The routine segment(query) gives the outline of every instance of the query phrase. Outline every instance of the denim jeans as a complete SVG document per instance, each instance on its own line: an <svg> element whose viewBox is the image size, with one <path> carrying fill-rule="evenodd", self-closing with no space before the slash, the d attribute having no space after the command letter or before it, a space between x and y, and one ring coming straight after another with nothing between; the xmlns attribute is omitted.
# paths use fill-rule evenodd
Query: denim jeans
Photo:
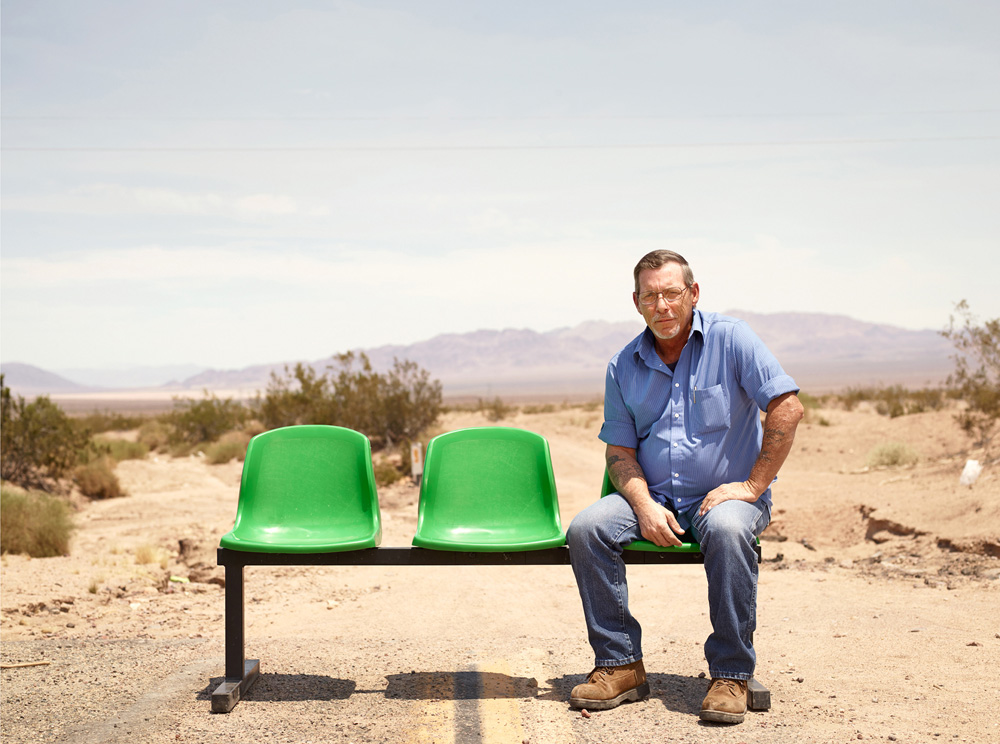
<svg viewBox="0 0 1000 744"><path fill-rule="evenodd" d="M702 545L708 584L710 618L713 630L704 647L712 678L751 680L755 666L752 635L756 625L756 600L758 571L755 541L770 521L770 506L761 499L755 503L724 501L704 516L698 516L698 502L678 516L681 524L690 524L691 535ZM601 499L577 515L570 525L567 535L572 564L583 604L590 642L595 654L595 666L617 666L632 663L642 658L640 625L629 611L625 565L621 558L623 546L641 537L636 515L623 497L615 492Z"/></svg>

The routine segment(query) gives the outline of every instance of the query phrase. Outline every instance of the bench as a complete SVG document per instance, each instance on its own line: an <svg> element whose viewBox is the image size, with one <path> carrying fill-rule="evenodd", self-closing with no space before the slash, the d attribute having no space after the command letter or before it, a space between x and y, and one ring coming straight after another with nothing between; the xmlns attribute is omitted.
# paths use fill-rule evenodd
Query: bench
<svg viewBox="0 0 1000 744"><path fill-rule="evenodd" d="M363 434L339 427L308 425L274 429L251 439L243 468L237 514L233 529L223 537L217 552L217 563L225 568L225 679L211 694L211 711L226 714L246 695L260 674L260 661L245 657L244 570L246 566L327 566L568 565L570 557L561 524L548 444L539 434L506 427L485 427L449 432L433 439L428 446L420 493L417 530L410 547L381 547L381 523L369 441ZM626 564L681 564L704 563L697 542L666 549L638 540L625 548L623 559ZM755 680L751 680L748 706L757 711L770 709L770 692ZM605 474L603 495L613 487Z"/></svg>

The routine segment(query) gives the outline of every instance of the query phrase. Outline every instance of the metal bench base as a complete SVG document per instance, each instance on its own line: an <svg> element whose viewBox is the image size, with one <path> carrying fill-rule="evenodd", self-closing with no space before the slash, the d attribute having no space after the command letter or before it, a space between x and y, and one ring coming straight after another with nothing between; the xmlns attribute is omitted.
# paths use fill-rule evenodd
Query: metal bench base
<svg viewBox="0 0 1000 744"><path fill-rule="evenodd" d="M386 566L497 565L566 565L570 564L568 548L562 547L516 552L491 552L443 551L406 547L381 547L361 550L327 553L255 553L218 548L217 563L225 568L225 681L212 692L212 713L229 713L255 683L260 671L259 660L245 660L244 581L244 566L321 565ZM703 554L624 550L622 560L628 564L699 564L704 562ZM760 711L770 709L770 692L755 679L748 683L748 708ZM756 550L760 561L759 544Z"/></svg>

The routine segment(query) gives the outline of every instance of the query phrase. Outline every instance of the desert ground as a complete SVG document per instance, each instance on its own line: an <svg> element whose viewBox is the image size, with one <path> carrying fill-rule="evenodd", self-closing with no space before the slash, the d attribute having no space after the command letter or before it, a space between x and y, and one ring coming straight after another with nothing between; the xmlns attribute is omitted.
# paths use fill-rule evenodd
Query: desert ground
<svg viewBox="0 0 1000 744"><path fill-rule="evenodd" d="M261 659L261 678L230 714L211 714L209 696L222 679L224 643L223 574L213 552L234 519L242 464L208 465L203 458L154 455L117 466L128 497L80 504L70 556L43 559L3 555L1 607L2 742L530 742L534 744L582 742L1000 742L1000 463L989 464L971 488L958 483L966 459L978 456L946 410L890 419L863 409L810 411L774 490L775 514L763 541L757 633L758 679L771 690L772 710L752 713L738 726L704 725L696 716L707 684L702 645L709 631L704 574L699 566L630 566L631 605L644 628L645 665L652 685L651 699L588 716L567 707L568 692L593 666L570 567L263 567L246 569L247 656ZM599 407L575 407L514 415L500 423L538 431L550 441L564 525L598 495L603 467ZM418 488L404 481L380 490L385 545L408 545L416 525ZM888 442L904 442L921 456L913 467L866 468L871 449ZM439 430L489 424L479 412L448 412Z"/></svg>

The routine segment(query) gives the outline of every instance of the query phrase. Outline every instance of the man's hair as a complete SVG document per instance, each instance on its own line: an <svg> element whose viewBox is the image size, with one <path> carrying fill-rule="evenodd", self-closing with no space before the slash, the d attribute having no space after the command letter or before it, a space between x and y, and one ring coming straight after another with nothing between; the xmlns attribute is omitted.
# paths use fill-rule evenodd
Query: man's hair
<svg viewBox="0 0 1000 744"><path fill-rule="evenodd" d="M634 272L635 292L639 292L639 277L641 272L648 269L655 270L669 263L677 263L682 267L683 277L686 286L694 285L694 275L686 259L678 253L667 250L655 250L642 257L635 267Z"/></svg>

